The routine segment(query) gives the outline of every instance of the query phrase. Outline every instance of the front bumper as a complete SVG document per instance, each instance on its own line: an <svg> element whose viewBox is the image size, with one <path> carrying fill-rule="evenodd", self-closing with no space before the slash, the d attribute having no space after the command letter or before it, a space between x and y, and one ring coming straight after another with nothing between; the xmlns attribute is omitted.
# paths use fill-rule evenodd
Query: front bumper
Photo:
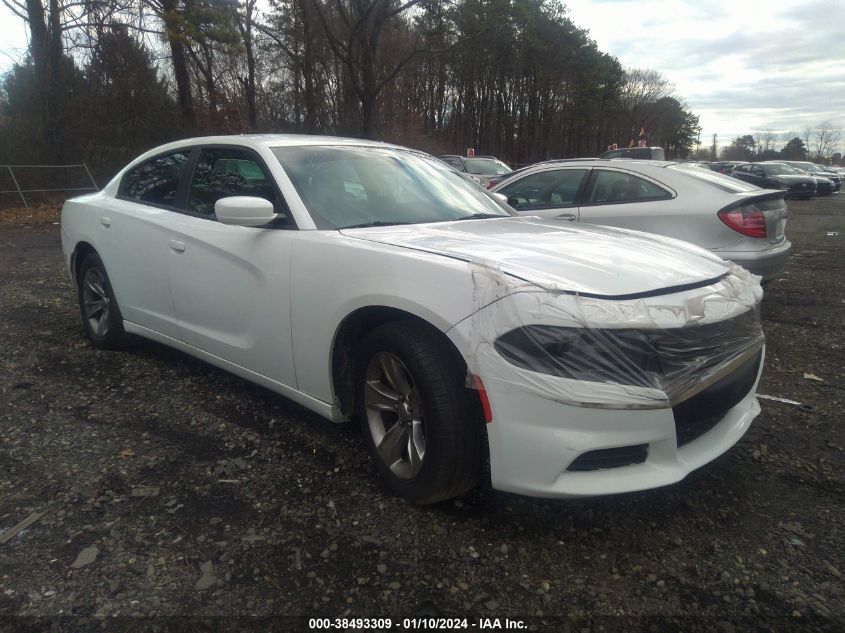
<svg viewBox="0 0 845 633"><path fill-rule="evenodd" d="M691 435L682 426L680 407L643 410L594 408L566 405L522 389L512 381L484 381L493 414L493 422L487 426L490 451L491 481L495 489L531 496L553 498L578 497L633 492L677 483L692 471L711 461L732 447L744 434L761 410L754 395L760 377L764 352L762 350L749 386L744 383L740 401L727 410L719 412L702 430ZM643 445L647 446L644 462L587 471L569 470L578 459L588 453Z"/></svg>
<svg viewBox="0 0 845 633"><path fill-rule="evenodd" d="M754 277L734 264L729 275L707 286L667 294L608 299L541 291L529 285L504 287L504 277L478 274L476 294L483 308L451 329L448 333L463 354L470 372L483 383L493 416L487 428L491 481L494 488L525 495L544 497L574 497L630 492L672 484L724 452L740 439L760 410L754 396L766 350L757 312L763 294ZM550 325L558 328L557 333L541 329Z"/></svg>
<svg viewBox="0 0 845 633"><path fill-rule="evenodd" d="M781 275L787 263L791 249L791 242L787 240L774 248L758 251L741 251L737 252L721 251L716 252L721 258L735 262L750 272L761 277L765 281L769 281Z"/></svg>

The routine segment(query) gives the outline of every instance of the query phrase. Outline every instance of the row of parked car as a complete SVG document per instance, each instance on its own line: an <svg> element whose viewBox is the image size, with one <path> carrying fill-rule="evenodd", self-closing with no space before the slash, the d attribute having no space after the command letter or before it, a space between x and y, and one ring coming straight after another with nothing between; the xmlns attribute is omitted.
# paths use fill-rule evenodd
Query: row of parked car
<svg viewBox="0 0 845 633"><path fill-rule="evenodd" d="M817 194L819 186L812 177L798 174L790 165L775 163L739 165L730 176L694 163L616 158L591 158L544 161L518 170L502 173L507 166L493 156L462 160L476 170L474 174L452 160L461 157L443 156L443 160L498 195L521 215L534 216L556 221L581 222L631 229L680 239L707 249L724 259L733 261L762 278L764 285L780 275L787 262L791 246L785 235L787 213L786 194L807 197ZM477 173L484 165L482 161L491 163L489 172ZM838 192L841 181L839 177L830 187ZM757 175L772 173L767 180Z"/></svg>
<svg viewBox="0 0 845 633"><path fill-rule="evenodd" d="M814 196L827 196L839 193L845 176L845 168L821 165L806 161L766 161L755 163L740 161L724 161L711 163L696 163L701 166L745 181L763 188L786 190L788 198L808 199Z"/></svg>

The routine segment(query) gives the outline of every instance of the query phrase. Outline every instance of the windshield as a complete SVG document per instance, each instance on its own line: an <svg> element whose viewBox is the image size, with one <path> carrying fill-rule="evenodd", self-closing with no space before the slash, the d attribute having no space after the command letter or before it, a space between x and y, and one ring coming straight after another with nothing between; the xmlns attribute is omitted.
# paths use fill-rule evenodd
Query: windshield
<svg viewBox="0 0 845 633"><path fill-rule="evenodd" d="M810 173L819 173L824 171L817 165L812 163L806 162L797 162L792 165L800 170Z"/></svg>
<svg viewBox="0 0 845 633"><path fill-rule="evenodd" d="M466 158L465 162L468 173L479 175L498 175L510 173L512 170L505 164L495 159L473 158Z"/></svg>
<svg viewBox="0 0 845 633"><path fill-rule="evenodd" d="M800 172L792 167L787 165L777 164L770 164L761 166L767 175L800 175Z"/></svg>
<svg viewBox="0 0 845 633"><path fill-rule="evenodd" d="M479 187L469 182L442 162L413 152L390 148L345 146L273 147L273 152L285 170L318 228L332 229L399 224L410 224L496 216L508 217L514 213Z"/></svg>

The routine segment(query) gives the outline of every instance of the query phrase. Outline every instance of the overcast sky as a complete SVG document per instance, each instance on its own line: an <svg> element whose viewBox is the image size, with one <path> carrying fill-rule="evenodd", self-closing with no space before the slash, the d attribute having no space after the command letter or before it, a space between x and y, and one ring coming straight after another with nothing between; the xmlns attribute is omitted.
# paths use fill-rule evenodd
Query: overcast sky
<svg viewBox="0 0 845 633"><path fill-rule="evenodd" d="M600 49L616 56L624 66L657 69L670 79L691 110L700 117L703 145L709 145L715 132L720 145L725 145L738 135L769 129L776 133L797 132L829 119L837 127L845 127L845 0L567 0L570 18L579 26L588 30ZM27 51L26 31L22 22L0 3L0 73L6 70Z"/></svg>
<svg viewBox="0 0 845 633"><path fill-rule="evenodd" d="M700 117L702 145L709 145L715 132L721 145L726 145L737 136L769 129L776 133L797 132L829 119L837 127L845 127L845 0L567 0L571 21L588 30L600 49L616 56L624 66L655 68L670 79L691 110Z"/></svg>

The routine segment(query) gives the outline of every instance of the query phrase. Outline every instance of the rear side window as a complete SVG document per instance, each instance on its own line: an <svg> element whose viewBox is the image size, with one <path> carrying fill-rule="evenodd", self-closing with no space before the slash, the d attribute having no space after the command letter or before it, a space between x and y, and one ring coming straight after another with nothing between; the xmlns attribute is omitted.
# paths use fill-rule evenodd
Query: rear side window
<svg viewBox="0 0 845 633"><path fill-rule="evenodd" d="M257 158L248 151L236 148L207 148L202 150L195 169L188 197L188 212L214 217L214 204L221 198L233 196L251 196L263 198L273 203L277 213L284 213L283 208L278 199L271 179L262 166L257 162Z"/></svg>
<svg viewBox="0 0 845 633"><path fill-rule="evenodd" d="M594 170L589 183L584 201L585 204L603 204L660 200L672 198L672 194L665 189L647 180L626 172L597 169Z"/></svg>
<svg viewBox="0 0 845 633"><path fill-rule="evenodd" d="M442 160L449 165L456 169L460 171L464 171L464 168L462 160L455 158L443 158Z"/></svg>
<svg viewBox="0 0 845 633"><path fill-rule="evenodd" d="M746 192L758 190L759 188L742 180L720 173L691 166L687 164L673 164L667 168L669 169L682 172L701 181L705 181L718 188L724 191L734 193ZM747 167L742 165L735 169L745 171Z"/></svg>
<svg viewBox="0 0 845 633"><path fill-rule="evenodd" d="M190 150L157 157L129 170L123 178L121 193L122 197L141 202L155 205L172 207L176 206L180 178L190 157Z"/></svg>
<svg viewBox="0 0 845 633"><path fill-rule="evenodd" d="M528 175L521 179L502 188L499 193L506 194L509 204L519 210L551 208L571 206L576 203L577 194L583 180L588 171L587 169L563 169L544 171Z"/></svg>

